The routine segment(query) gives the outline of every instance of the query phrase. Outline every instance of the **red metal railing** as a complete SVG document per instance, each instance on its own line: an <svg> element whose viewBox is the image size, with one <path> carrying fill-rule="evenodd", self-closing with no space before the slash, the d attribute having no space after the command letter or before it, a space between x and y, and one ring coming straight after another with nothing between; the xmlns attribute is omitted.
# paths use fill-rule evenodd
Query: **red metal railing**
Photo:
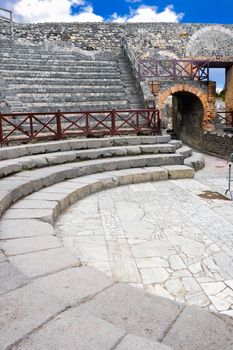
<svg viewBox="0 0 233 350"><path fill-rule="evenodd" d="M159 111L155 109L144 109L140 110L122 110L100 111L76 112L68 112L42 113L22 113L0 114L0 144L7 144L13 142L21 141L25 142L33 140L52 139L61 139L73 136L79 136L118 135L131 133L135 134L146 133L160 133L160 118Z"/></svg>
<svg viewBox="0 0 233 350"><path fill-rule="evenodd" d="M173 80L188 80L209 81L209 61L180 60L167 60L145 59L140 59L139 62L139 79L143 80L147 78L158 78L162 80L164 79Z"/></svg>

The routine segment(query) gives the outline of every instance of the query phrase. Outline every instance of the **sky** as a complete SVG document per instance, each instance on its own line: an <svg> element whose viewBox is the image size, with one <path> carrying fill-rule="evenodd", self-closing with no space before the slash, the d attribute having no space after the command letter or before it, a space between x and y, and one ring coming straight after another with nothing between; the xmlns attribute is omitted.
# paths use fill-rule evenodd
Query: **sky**
<svg viewBox="0 0 233 350"><path fill-rule="evenodd" d="M11 0L0 0L0 7L7 8L13 11L15 20L19 22L45 22L52 21L67 22L71 21L84 22L88 21L91 22L110 21L117 22L173 22L196 23L223 23L227 24L233 22L232 16L233 10L233 0L139 0Z"/></svg>

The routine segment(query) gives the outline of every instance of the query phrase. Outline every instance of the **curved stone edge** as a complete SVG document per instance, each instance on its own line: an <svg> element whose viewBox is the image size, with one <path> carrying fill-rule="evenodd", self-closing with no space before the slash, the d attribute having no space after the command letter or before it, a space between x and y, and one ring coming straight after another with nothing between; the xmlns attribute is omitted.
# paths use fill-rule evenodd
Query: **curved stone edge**
<svg viewBox="0 0 233 350"><path fill-rule="evenodd" d="M204 156L200 153L197 152L193 152L192 155L184 160L184 165L192 167L195 171L197 171L203 169L205 166L205 160Z"/></svg>
<svg viewBox="0 0 233 350"><path fill-rule="evenodd" d="M146 349L171 350L173 346L180 349L185 343L185 349L190 350L204 349L213 350L221 348L230 349L230 341L233 330L233 324L230 318L222 316L221 317L194 307L182 306L163 298L150 295L138 289L121 284L114 284L103 274L93 269L86 267L67 267L58 271L50 272L42 277L29 278L31 282L0 297L4 318L0 332L0 344L2 349L15 348L25 350L34 348L43 349L51 343L51 334L56 334L53 341L59 346L64 342L72 348L72 344L83 344L83 348L92 341L94 348L112 348L121 350L134 349L137 344ZM142 182L143 178L146 182L153 175L157 180L159 174L166 178L171 170L165 168L137 169L128 169L93 175L82 178L70 180L51 186L56 194L59 186L63 186L61 196L65 208L65 197L70 197L70 203L74 202L76 195L72 196L73 192L80 191L81 199L86 194L121 184ZM44 189L34 195L44 193L50 198L52 191L48 192ZM34 220L34 222L46 223L49 227L43 216ZM55 214L49 217L54 220L58 212L55 204L54 208ZM25 253L26 261L30 266L30 259L26 259L33 253ZM34 238L41 235L41 231L35 233ZM79 189L73 190L81 180ZM14 210L20 209L17 203ZM24 228L26 223L26 219L18 219L24 221ZM9 223L15 220L5 219ZM58 255L58 259L62 260L62 255ZM101 338L93 334L101 334ZM153 323L149 322L152 316ZM6 305L8 311L5 315ZM20 228L17 223L18 233ZM11 241L16 242L16 237ZM31 228L35 229L32 223ZM84 193L80 190L84 188ZM28 226L24 232L28 230Z"/></svg>
<svg viewBox="0 0 233 350"><path fill-rule="evenodd" d="M59 141L53 141L42 143L30 144L15 146L4 147L0 148L0 160L12 159L30 155L42 154L45 153L62 152L72 150L92 149L105 147L120 146L143 144L160 144L167 143L171 141L171 135L158 135L156 136L132 136L99 138L87 139L89 138L77 139L71 139Z"/></svg>
<svg viewBox="0 0 233 350"><path fill-rule="evenodd" d="M22 202L30 203L30 196L33 200L33 194L29 195L25 200L20 201L14 205L5 214L1 221L0 232L0 247L4 252L12 266L21 274L26 277L25 286L20 288L26 290L26 294L34 292L36 297L40 299L46 297L46 302L49 301L53 305L48 308L51 313L57 312L58 305L52 301L48 295L41 296L41 293L45 287L43 283L41 292L41 279L80 266L80 262L78 258L74 257L68 250L62 247L51 226L58 215L70 205L92 193L106 189L126 184L168 179L169 173L172 177L173 171L176 170L176 166L167 170L166 168L128 169L103 173L65 181L61 183L51 186L47 189L43 189L35 194L46 194L48 202L52 203L49 209L45 209L44 203L39 203L36 212L21 206ZM49 232L41 237L41 233L37 226L38 222L49 224ZM51 193L58 193L59 187L61 192L60 201L51 201ZM24 331L18 338L12 333L9 339L13 342L18 341L28 333ZM142 343L155 346L156 341L143 339L137 339ZM112 284L109 279L104 280L104 285L108 286ZM30 235L25 238L25 232L28 232L28 225L30 225ZM167 348L158 343L158 349ZM67 303L62 303L62 313ZM193 170L190 167L187 171L193 174ZM15 289L15 293L20 295L19 289ZM38 321L40 324L42 315L40 313ZM67 302L70 307L71 301L69 297ZM102 278L100 272L99 274L100 281ZM21 301L24 307L25 301ZM15 304L10 307L16 308ZM35 327L34 323L29 326ZM87 273L92 273L87 269ZM12 324L8 326L12 329ZM128 343L128 339L123 342ZM132 344L136 339L132 339ZM16 218L16 226L14 222Z"/></svg>
<svg viewBox="0 0 233 350"><path fill-rule="evenodd" d="M175 147L170 144L150 144L144 145L140 144L133 146L122 146L106 147L94 149L81 150L77 150L61 152L45 153L37 155L33 155L14 159L0 161L0 178L4 177L27 170L31 170L44 167L62 164L78 161L86 160L90 160L102 158L109 158L119 156L123 157L126 156L132 156L146 154L164 154L175 153L176 151ZM186 156L180 152L182 156Z"/></svg>
<svg viewBox="0 0 233 350"><path fill-rule="evenodd" d="M107 189L123 185L170 179L193 177L194 173L193 169L185 166L175 166L153 167L142 169L128 169L103 173L70 180L51 186L34 194L29 195L22 205L22 201L15 204L5 213L1 221L0 232L0 248L15 266L24 274L29 278L33 278L47 274L62 268L60 261L60 254L65 254L65 249L61 244L51 226L48 235L38 236L38 227L32 225L29 232L26 236L27 226L30 220L39 220L53 225L57 216L69 206L81 199L91 194ZM74 260L70 259L64 266L80 265L79 259ZM31 204L30 200L35 199L35 194L37 199L41 199L35 209L35 204ZM51 195L60 193L59 199L51 201ZM14 220L17 220L17 230L12 232L14 225ZM23 220L21 225L19 220ZM45 203L49 201L49 205ZM48 260L45 256L49 256ZM64 257L65 262L67 257Z"/></svg>
<svg viewBox="0 0 233 350"><path fill-rule="evenodd" d="M1 186L0 195L0 214L1 216L10 205L19 199L31 193L65 180L91 174L114 170L119 170L129 168L145 167L183 164L183 156L171 153L172 154L165 154L161 155L157 154L153 155L145 155L119 158L119 157L107 159L99 159L53 166L35 170L22 172L8 178L1 179L0 182Z"/></svg>

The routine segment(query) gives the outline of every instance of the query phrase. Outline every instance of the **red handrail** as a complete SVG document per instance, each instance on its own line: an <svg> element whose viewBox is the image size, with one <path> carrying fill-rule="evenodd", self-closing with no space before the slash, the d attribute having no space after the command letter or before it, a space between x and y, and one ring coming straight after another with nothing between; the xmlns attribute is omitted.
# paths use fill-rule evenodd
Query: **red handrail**
<svg viewBox="0 0 233 350"><path fill-rule="evenodd" d="M129 109L125 110L92 111L80 112L63 112L59 111L55 112L37 113L14 113L0 114L0 144L6 144L19 141L25 142L33 140L52 139L62 139L66 137L77 136L87 136L133 134L147 133L156 134L160 134L160 117L159 110L155 109L140 109L134 110Z"/></svg>

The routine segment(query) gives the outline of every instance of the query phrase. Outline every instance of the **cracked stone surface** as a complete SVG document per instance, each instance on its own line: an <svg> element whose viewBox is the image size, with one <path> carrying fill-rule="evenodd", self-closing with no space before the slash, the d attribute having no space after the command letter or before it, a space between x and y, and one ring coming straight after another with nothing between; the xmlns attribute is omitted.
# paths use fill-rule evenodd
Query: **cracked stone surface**
<svg viewBox="0 0 233 350"><path fill-rule="evenodd" d="M222 194L224 182L222 178L226 173L226 162L222 160L217 160L215 176L204 170L196 175L196 179L174 180L130 185L108 190L92 195L69 208L59 219L56 226L56 231L63 244L79 257L82 263L93 267L109 275L116 281L128 283L154 294L182 303L197 305L209 310L233 316L233 225L232 212L233 206L231 201L205 198L198 196L205 191L216 189ZM212 159L207 157L207 161L213 168Z"/></svg>

